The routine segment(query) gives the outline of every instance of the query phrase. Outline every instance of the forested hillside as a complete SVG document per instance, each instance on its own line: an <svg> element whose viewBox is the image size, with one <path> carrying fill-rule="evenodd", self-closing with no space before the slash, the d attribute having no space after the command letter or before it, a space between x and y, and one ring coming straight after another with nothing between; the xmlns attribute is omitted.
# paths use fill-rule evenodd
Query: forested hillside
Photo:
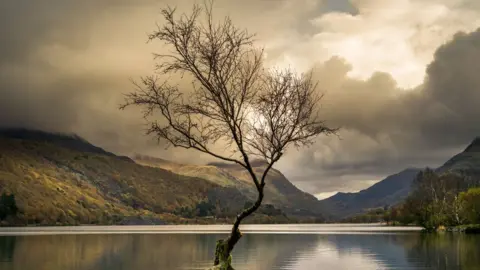
<svg viewBox="0 0 480 270"><path fill-rule="evenodd" d="M416 176L412 186L412 190L405 202L393 208L387 214L387 218L392 221L407 224L416 224L422 226L428 230L436 230L441 227L455 227L468 226L464 228L471 230L480 231L480 225L471 225L480 223L480 180L480 139L476 138L465 150L452 158L439 168L434 170L427 168Z"/></svg>
<svg viewBox="0 0 480 270"><path fill-rule="evenodd" d="M16 225L39 224L43 225L104 224L152 224L175 223L218 223L227 222L251 200L249 195L234 185L228 185L193 175L189 176L179 174L157 167L141 165L129 158L118 156L103 150L74 135L54 134L37 131L8 129L0 131L0 194L4 194L5 198L13 198L18 211L10 211L6 203L0 203L7 214L0 218L3 225ZM287 216L272 199L273 205L265 204L256 216L251 217L250 222L298 222L296 218ZM303 221L314 221L318 216L303 216Z"/></svg>

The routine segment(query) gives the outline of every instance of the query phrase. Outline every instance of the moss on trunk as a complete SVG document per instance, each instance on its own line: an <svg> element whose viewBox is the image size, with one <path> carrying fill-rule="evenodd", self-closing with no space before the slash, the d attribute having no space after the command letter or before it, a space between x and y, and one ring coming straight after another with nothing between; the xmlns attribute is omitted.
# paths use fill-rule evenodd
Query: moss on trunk
<svg viewBox="0 0 480 270"><path fill-rule="evenodd" d="M218 240L216 245L215 254L214 267L209 270L235 270L232 266L232 257L231 253L235 245L242 236L242 235L238 228L234 228L230 236L226 239Z"/></svg>
<svg viewBox="0 0 480 270"><path fill-rule="evenodd" d="M236 244L240 239L242 237L242 233L240 232L239 227L243 219L247 217L256 211L260 206L264 196L263 189L265 185L264 180L266 174L273 163L272 162L266 170L262 178L262 182L258 187L259 194L257 200L254 205L246 209L241 213L237 217L233 226L231 233L227 239L217 241L214 264L213 270L234 270L231 265L232 259L231 253L233 249ZM253 176L256 184L258 182L254 175Z"/></svg>
<svg viewBox="0 0 480 270"><path fill-rule="evenodd" d="M229 251L230 249L228 244L228 240L227 240L222 239L217 241L215 253L215 256L214 267L210 269L221 270L234 270L234 269L231 264L232 260L231 252Z"/></svg>

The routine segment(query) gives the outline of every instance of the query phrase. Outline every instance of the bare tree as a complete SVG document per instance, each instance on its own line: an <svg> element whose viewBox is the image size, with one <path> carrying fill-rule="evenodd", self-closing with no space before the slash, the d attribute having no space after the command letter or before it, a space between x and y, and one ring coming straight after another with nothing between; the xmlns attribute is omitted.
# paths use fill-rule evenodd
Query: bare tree
<svg viewBox="0 0 480 270"><path fill-rule="evenodd" d="M127 95L122 109L131 105L137 105L144 109L144 116L149 126L148 132L176 147L196 150L225 161L237 164L248 172L258 193L258 197L255 203L237 215L230 235L226 240L218 240L214 265L221 269L230 269L231 252L241 236L239 226L242 220L256 211L261 205L264 195L265 180L271 168L283 155L286 149L292 146L298 147L311 144L317 135L335 133L336 129L327 127L323 122L318 120L318 104L322 96L317 93L317 84L313 81L311 73L299 75L290 70L282 71L265 69L263 65L263 50L254 47L253 38L246 30L241 30L234 25L229 17L220 22L214 22L212 14L212 2L203 6L195 5L191 13L176 17L176 9L168 7L161 11L166 23L157 25L158 29L148 36L150 41L159 40L173 49L168 54L155 54L155 58L159 60L156 71L162 74L178 73L192 77L193 92L186 93L177 85L170 84L168 80L161 81L157 76L143 77L140 83L135 83L135 91ZM266 162L263 173L258 176L254 171L251 160L260 158ZM218 152L211 148L216 144L226 145L225 151ZM161 118L160 122L154 119L157 115Z"/></svg>
<svg viewBox="0 0 480 270"><path fill-rule="evenodd" d="M410 213L415 214L418 224L428 229L435 230L440 226L456 226L464 223L464 218L461 214L463 210L462 202L460 198L459 193L468 189L471 181L465 176L460 173L453 171L436 172L430 168L426 168L425 170L419 173L413 182L412 190L407 201L410 207Z"/></svg>

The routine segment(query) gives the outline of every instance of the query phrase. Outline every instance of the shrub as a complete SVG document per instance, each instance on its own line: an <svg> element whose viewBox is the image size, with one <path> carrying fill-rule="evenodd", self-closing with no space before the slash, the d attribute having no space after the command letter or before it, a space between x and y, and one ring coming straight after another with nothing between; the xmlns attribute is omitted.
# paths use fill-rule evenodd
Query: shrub
<svg viewBox="0 0 480 270"><path fill-rule="evenodd" d="M460 199L462 207L462 214L467 222L471 224L480 224L480 188L472 188L468 190L468 191L460 193Z"/></svg>
<svg viewBox="0 0 480 270"><path fill-rule="evenodd" d="M0 197L0 220L3 220L10 216L16 216L18 212L18 207L17 207L14 194L8 194L4 192Z"/></svg>

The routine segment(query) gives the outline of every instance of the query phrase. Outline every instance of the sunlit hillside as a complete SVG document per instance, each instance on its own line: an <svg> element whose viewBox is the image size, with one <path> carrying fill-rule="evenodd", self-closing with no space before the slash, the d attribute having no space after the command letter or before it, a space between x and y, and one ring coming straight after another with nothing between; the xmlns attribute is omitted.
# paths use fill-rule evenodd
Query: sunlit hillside
<svg viewBox="0 0 480 270"><path fill-rule="evenodd" d="M216 184L226 187L233 187L239 190L245 196L251 200L256 200L256 192L255 187L247 171L237 165L221 163L213 163L206 165L186 165L170 162L157 158L142 156L136 156L134 159L137 163L169 170L180 175L203 178ZM272 169L269 173L266 179L265 194L264 203L273 205L293 217L317 217L319 221L322 213L318 201L313 195L304 192L295 187L279 170ZM254 162L254 169L259 178L263 172L265 164L258 162Z"/></svg>
<svg viewBox="0 0 480 270"><path fill-rule="evenodd" d="M0 194L14 194L19 213L14 217L10 217L3 221L3 225L26 224L60 225L67 224L152 224L175 223L226 223L250 202L254 194L246 182L235 178L224 171L214 166L197 167L183 166L166 169L138 164L129 158L117 156L93 145L76 136L24 130L0 130ZM290 210L289 205L278 203L267 205L272 202L289 201L272 195L258 214L251 218L249 222L296 222L295 215L285 216L285 210ZM314 220L318 215L310 213L301 217L305 220ZM273 194L279 190L272 189L268 194Z"/></svg>

